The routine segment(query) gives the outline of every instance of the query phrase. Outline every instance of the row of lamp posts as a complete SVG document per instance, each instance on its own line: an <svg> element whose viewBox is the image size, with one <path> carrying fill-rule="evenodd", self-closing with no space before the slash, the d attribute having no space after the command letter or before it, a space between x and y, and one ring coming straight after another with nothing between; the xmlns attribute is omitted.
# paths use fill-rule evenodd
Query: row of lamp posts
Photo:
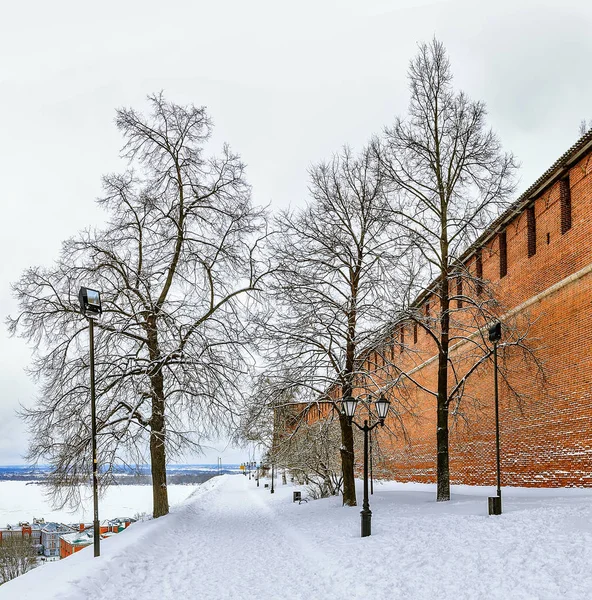
<svg viewBox="0 0 592 600"><path fill-rule="evenodd" d="M369 474L369 464L371 459L369 455L369 438L373 429L379 425L383 427L391 404L382 394L374 404L378 420L370 425L369 418L364 420L362 425L353 420L355 415L359 400L352 396L344 397L342 401L342 409L351 424L364 432L364 443L363 506L361 512L361 537L371 536L371 522L372 514L369 504L368 486ZM490 515L498 515L502 513L501 502L501 485L499 417L497 346L501 338L501 324L498 322L489 329L489 339L493 344L494 370L494 386L496 437L497 494L497 496L488 498ZM256 469L256 479L258 488L261 466L261 462L257 468L256 462L244 462L245 475L249 474L251 480L251 469ZM270 493L274 494L275 466L272 460L271 471L271 486Z"/></svg>
<svg viewBox="0 0 592 600"><path fill-rule="evenodd" d="M382 396L375 402L375 406L378 419L374 424L370 425L367 419L362 426L353 420L358 402L357 398L349 396L342 399L342 408L349 421L364 433L364 490L363 507L361 513L361 537L371 536L371 521L372 513L370 509L368 495L369 435L373 429L379 425L383 426L387 415L390 403ZM501 323L497 322L489 328L489 340L493 345L494 373L494 393L496 444L496 474L497 492L496 496L488 498L489 515L502 515L501 484L500 444L498 374L497 347L501 339Z"/></svg>
<svg viewBox="0 0 592 600"><path fill-rule="evenodd" d="M90 365L91 432L92 437L93 506L94 519L93 523L94 547L94 557L100 556L100 529L98 507L98 471L95 382L94 329L94 322L102 313L101 297L99 291L81 287L79 293L79 300L81 312L89 321ZM390 403L382 394L375 403L375 407L378 420L370 425L368 419L364 420L362 425L353 420L359 400L351 395L342 399L342 408L349 421L364 433L364 488L363 507L361 513L361 537L371 536L371 523L372 513L369 506L368 489L369 454L369 435L378 425L383 426L389 409ZM498 378L497 347L501 337L501 325L498 321L489 330L489 341L493 343L494 371L494 389L496 449L497 495L488 499L489 515L502 515L501 488L500 445ZM251 470L257 466L253 460L245 463L245 473L251 480ZM274 462L272 461L271 493L274 494ZM260 463L256 475L257 487L259 487Z"/></svg>

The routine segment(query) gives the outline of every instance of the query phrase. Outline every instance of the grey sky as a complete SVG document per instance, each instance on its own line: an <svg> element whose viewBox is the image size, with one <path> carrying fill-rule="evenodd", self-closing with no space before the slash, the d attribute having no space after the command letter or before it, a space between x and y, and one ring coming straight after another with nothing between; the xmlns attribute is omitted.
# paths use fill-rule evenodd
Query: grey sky
<svg viewBox="0 0 592 600"><path fill-rule="evenodd" d="M306 196L308 165L327 157L345 143L358 147L407 108L406 68L419 43L436 35L449 50L457 86L488 105L491 125L522 163L520 190L525 188L576 140L580 119L592 119L592 4L586 0L477 2L356 0L282 2L277 0L105 1L93 4L64 0L19 2L0 1L0 203L1 207L0 318L16 309L8 287L28 265L47 264L58 254L60 242L87 225L100 224L102 216L92 202L100 193L100 174L123 168L118 156L121 140L113 124L114 108L125 105L143 108L145 95L162 89L173 102L206 105L216 125L214 145L227 141L245 159L256 202L277 207L300 204ZM31 353L21 341L8 338L3 325L0 329L0 464L19 463L26 448L25 431L14 412L20 402L30 403L36 388L23 372ZM244 460L244 452L225 453L225 460ZM215 459L215 450L203 460Z"/></svg>

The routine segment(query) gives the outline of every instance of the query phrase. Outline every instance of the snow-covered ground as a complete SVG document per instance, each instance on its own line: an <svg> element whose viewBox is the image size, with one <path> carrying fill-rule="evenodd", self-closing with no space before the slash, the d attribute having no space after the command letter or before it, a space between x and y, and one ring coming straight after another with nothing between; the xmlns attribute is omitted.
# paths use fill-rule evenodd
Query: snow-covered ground
<svg viewBox="0 0 592 600"><path fill-rule="evenodd" d="M73 512L67 509L54 510L48 500L44 486L20 481L0 481L0 526L17 523L21 521L30 521L34 518L45 518L46 522L53 521L68 523L90 522L93 518L92 488L83 488L83 496L85 500L80 508ZM152 513L152 487L148 485L123 485L110 487L99 503L99 515L101 520L119 517L132 517L138 513ZM198 486L194 485L169 485L168 490L170 504L177 504L187 498Z"/></svg>
<svg viewBox="0 0 592 600"><path fill-rule="evenodd" d="M456 487L450 503L435 503L433 486L390 483L376 486L371 502L373 513L373 536L359 538L359 508L343 508L338 497L298 505L291 502L292 487L279 484L274 495L241 475L216 477L200 486L186 502L161 519L135 524L124 532L103 542L101 558L94 559L92 547L57 563L45 565L0 587L0 599L112 600L138 598L143 600L300 599L390 599L420 600L441 599L586 599L592 597L592 490L542 490L504 489L504 515L490 518L487 514L487 497L493 489Z"/></svg>

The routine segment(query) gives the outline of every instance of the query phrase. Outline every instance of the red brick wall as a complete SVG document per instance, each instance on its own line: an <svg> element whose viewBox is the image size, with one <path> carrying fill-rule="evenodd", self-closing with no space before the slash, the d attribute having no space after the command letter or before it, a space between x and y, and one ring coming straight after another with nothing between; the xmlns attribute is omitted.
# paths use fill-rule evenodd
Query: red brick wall
<svg viewBox="0 0 592 600"><path fill-rule="evenodd" d="M502 485L539 486L592 486L592 273L575 278L550 294L546 291L592 264L592 155L586 155L569 171L572 208L572 228L562 235L559 180L542 192L534 203L536 222L536 255L528 256L526 211L517 216L506 226L507 250L507 275L500 280L498 235L483 247L483 276L493 282L504 305L511 309L542 295L523 311L525 318L534 323L529 334L530 345L538 348L536 356L544 365L546 385L535 379L533 365L523 364L515 354L505 357L513 373L510 381L526 396L519 403L502 385L500 396L502 473ZM494 485L495 481L495 430L493 410L493 376L491 366L481 370L467 387L467 393L457 414L450 417L451 436L450 455L451 479L453 483ZM388 424L395 436L382 429L378 434L389 477L404 481L435 482L436 451L435 398L414 391L408 401L414 412L400 417L408 437L401 436L401 426L391 419ZM435 353L426 332L419 331L415 345L411 327L406 327L405 342L413 351L400 356L407 370L411 364L420 365ZM432 361L414 373L420 382L435 390L436 361ZM388 366L378 376L390 377ZM468 262L472 271L476 268L474 258ZM431 299L432 314L435 308L435 299Z"/></svg>

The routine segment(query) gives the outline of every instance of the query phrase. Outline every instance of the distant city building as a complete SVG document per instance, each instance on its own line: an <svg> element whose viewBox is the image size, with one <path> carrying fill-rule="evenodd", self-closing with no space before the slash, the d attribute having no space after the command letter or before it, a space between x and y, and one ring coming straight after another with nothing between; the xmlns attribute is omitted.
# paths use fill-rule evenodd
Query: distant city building
<svg viewBox="0 0 592 600"><path fill-rule="evenodd" d="M91 523L88 525L81 523L78 530L73 532L60 535L60 543L59 554L60 558L65 558L73 554L94 543L94 529ZM130 518L118 518L110 520L103 521L100 526L100 538L104 539L122 531L128 527L135 520Z"/></svg>
<svg viewBox="0 0 592 600"><path fill-rule="evenodd" d="M45 523L45 519L33 519L33 523L25 522L20 522L16 525L8 524L4 527L0 527L0 545L6 540L14 537L30 539L38 554L48 558L64 558L92 544L94 540L92 523L88 524L69 525L53 522ZM127 517L121 517L101 522L100 535L102 540L126 529L135 519Z"/></svg>
<svg viewBox="0 0 592 600"><path fill-rule="evenodd" d="M41 543L43 546L43 555L47 557L60 557L60 536L69 533L75 532L76 530L68 525L52 522L44 524L41 530Z"/></svg>
<svg viewBox="0 0 592 600"><path fill-rule="evenodd" d="M7 524L5 527L0 527L0 545L5 540L9 538L15 537L30 538L32 544L37 550L40 555L42 553L41 536L41 525L34 519L33 523L25 522L20 522L16 525Z"/></svg>
<svg viewBox="0 0 592 600"><path fill-rule="evenodd" d="M65 558L68 556L77 552L85 547L93 544L93 529L84 529L77 532L67 533L60 536L60 558Z"/></svg>

